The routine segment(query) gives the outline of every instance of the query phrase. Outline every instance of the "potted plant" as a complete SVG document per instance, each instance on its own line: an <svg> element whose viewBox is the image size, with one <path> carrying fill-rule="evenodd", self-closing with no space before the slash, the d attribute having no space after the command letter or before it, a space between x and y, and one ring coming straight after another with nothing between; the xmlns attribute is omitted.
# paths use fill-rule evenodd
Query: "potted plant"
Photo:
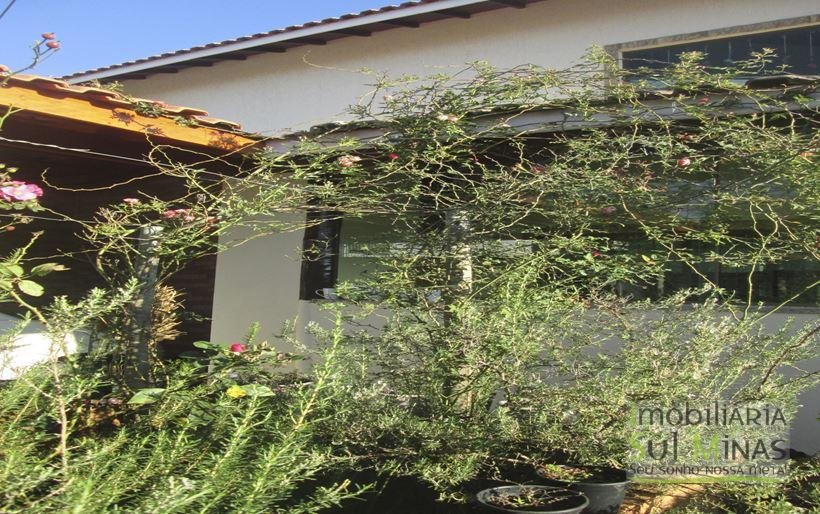
<svg viewBox="0 0 820 514"><path fill-rule="evenodd" d="M536 473L549 485L561 487L582 493L589 499L589 503L583 512L590 514L596 513L603 514L613 514L618 512L623 501L632 474L626 470L602 466L577 466L550 464L536 465Z"/></svg>
<svg viewBox="0 0 820 514"><path fill-rule="evenodd" d="M490 488L480 491L477 495L478 502L484 506L499 512L516 513L522 512L533 513L566 514L576 514L582 512L590 501L581 493L558 487L539 485L509 485Z"/></svg>

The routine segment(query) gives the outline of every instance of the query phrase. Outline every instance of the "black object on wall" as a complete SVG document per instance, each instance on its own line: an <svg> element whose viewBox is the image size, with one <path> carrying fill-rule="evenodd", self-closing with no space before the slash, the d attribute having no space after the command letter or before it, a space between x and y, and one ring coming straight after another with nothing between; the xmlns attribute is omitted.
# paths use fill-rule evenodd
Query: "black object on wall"
<svg viewBox="0 0 820 514"><path fill-rule="evenodd" d="M304 233L300 285L300 300L331 299L338 276L339 262L340 236L342 221L340 213L332 211L312 211L307 214L307 227Z"/></svg>

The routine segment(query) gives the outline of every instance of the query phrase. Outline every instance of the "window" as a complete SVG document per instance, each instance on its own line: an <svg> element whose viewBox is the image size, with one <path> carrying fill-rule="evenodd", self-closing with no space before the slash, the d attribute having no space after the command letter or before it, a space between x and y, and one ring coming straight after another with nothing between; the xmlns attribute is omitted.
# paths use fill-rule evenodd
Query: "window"
<svg viewBox="0 0 820 514"><path fill-rule="evenodd" d="M336 212L310 213L310 219L315 222L305 233L300 296L301 300L334 299L337 281L349 281L358 279L380 270L379 260L385 257L416 254L418 250L412 243L412 235L377 216L342 220ZM752 301L775 304L791 300L790 305L820 306L820 288L810 286L820 278L820 264L812 261L788 261L759 267L752 276ZM686 288L697 288L705 283L699 274L682 264L673 264L659 283L645 286L624 284L618 284L615 289L618 294L636 299L656 299ZM704 256L704 263L697 266L699 272L721 287L734 292L738 299L745 300L748 296L750 268L733 268L705 260L711 249L700 244L689 249L696 255ZM613 243L613 251L633 254L648 253L655 249L651 244L637 240L620 240ZM531 252L529 241L510 241L498 242L512 255Z"/></svg>
<svg viewBox="0 0 820 514"><path fill-rule="evenodd" d="M673 263L665 274L662 280L655 284L645 286L622 284L618 284L615 289L618 294L636 299L656 299L689 288L697 288L705 284L704 276L718 286L734 294L737 300L744 301L748 298L750 284L752 288L752 303L777 304L789 301L789 305L815 307L820 305L820 287L811 287L820 277L820 263L812 261L785 261L774 264L760 265L755 269L750 281L751 266L734 267L707 261L706 256L714 249L702 244L694 244L689 250L696 256L703 257L703 262L695 265L697 272L682 263ZM614 246L622 251L632 253L648 253L655 248L650 243L635 241L623 241Z"/></svg>
<svg viewBox="0 0 820 514"><path fill-rule="evenodd" d="M643 67L658 69L678 61L681 53L698 51L706 54L705 65L718 67L730 65L734 62L749 59L752 52L759 52L766 48L774 49L776 55L769 67L773 69L786 64L788 73L813 75L818 73L817 62L819 48L820 24L815 26L712 39L701 41L632 50L622 49L622 60L624 69L637 69Z"/></svg>
<svg viewBox="0 0 820 514"><path fill-rule="evenodd" d="M334 295L334 289L338 275L339 261L338 257L341 226L342 220L338 213L326 211L313 211L308 213L307 218L308 226L305 230L303 241L302 261L300 283L300 300L332 299Z"/></svg>

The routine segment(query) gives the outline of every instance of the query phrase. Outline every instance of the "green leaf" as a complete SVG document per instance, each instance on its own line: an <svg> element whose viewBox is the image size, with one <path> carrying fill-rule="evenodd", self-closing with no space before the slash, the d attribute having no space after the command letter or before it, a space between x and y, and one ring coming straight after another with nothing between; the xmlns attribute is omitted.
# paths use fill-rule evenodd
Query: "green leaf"
<svg viewBox="0 0 820 514"><path fill-rule="evenodd" d="M250 396L262 397L269 396L273 396L276 394L268 386L257 384L245 384L240 387Z"/></svg>
<svg viewBox="0 0 820 514"><path fill-rule="evenodd" d="M141 405L150 404L156 402L161 396L165 392L165 388L147 388L138 390L128 401L127 403L133 405Z"/></svg>
<svg viewBox="0 0 820 514"><path fill-rule="evenodd" d="M30 296L38 297L43 295L45 289L41 285L35 282L28 280L23 280L18 283L19 289L24 293Z"/></svg>
<svg viewBox="0 0 820 514"><path fill-rule="evenodd" d="M0 267L0 273L17 277L21 277L23 275L24 271L22 267L16 264L2 264Z"/></svg>
<svg viewBox="0 0 820 514"><path fill-rule="evenodd" d="M228 345L224 344L212 343L208 341L197 341L193 343L194 347L207 350L217 350L226 348Z"/></svg>
<svg viewBox="0 0 820 514"><path fill-rule="evenodd" d="M36 266L31 269L31 274L38 277L47 275L47 274L58 271L65 271L69 269L62 265L54 263L46 263Z"/></svg>

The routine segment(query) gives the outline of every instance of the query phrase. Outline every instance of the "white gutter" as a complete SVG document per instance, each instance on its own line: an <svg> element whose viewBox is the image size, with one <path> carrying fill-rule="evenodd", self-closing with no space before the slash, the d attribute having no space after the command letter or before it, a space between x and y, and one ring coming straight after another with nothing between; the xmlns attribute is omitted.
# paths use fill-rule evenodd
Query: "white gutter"
<svg viewBox="0 0 820 514"><path fill-rule="evenodd" d="M95 72L89 72L66 80L70 85L91 80L98 80L184 62L206 57L217 56L227 53L255 48L261 46L347 29L357 28L364 25L402 19L411 16L447 10L470 5L485 3L488 0L446 0L438 2L425 4L339 21L262 37L246 41L229 43L212 48L197 50L178 55L155 59L142 63L138 63Z"/></svg>

